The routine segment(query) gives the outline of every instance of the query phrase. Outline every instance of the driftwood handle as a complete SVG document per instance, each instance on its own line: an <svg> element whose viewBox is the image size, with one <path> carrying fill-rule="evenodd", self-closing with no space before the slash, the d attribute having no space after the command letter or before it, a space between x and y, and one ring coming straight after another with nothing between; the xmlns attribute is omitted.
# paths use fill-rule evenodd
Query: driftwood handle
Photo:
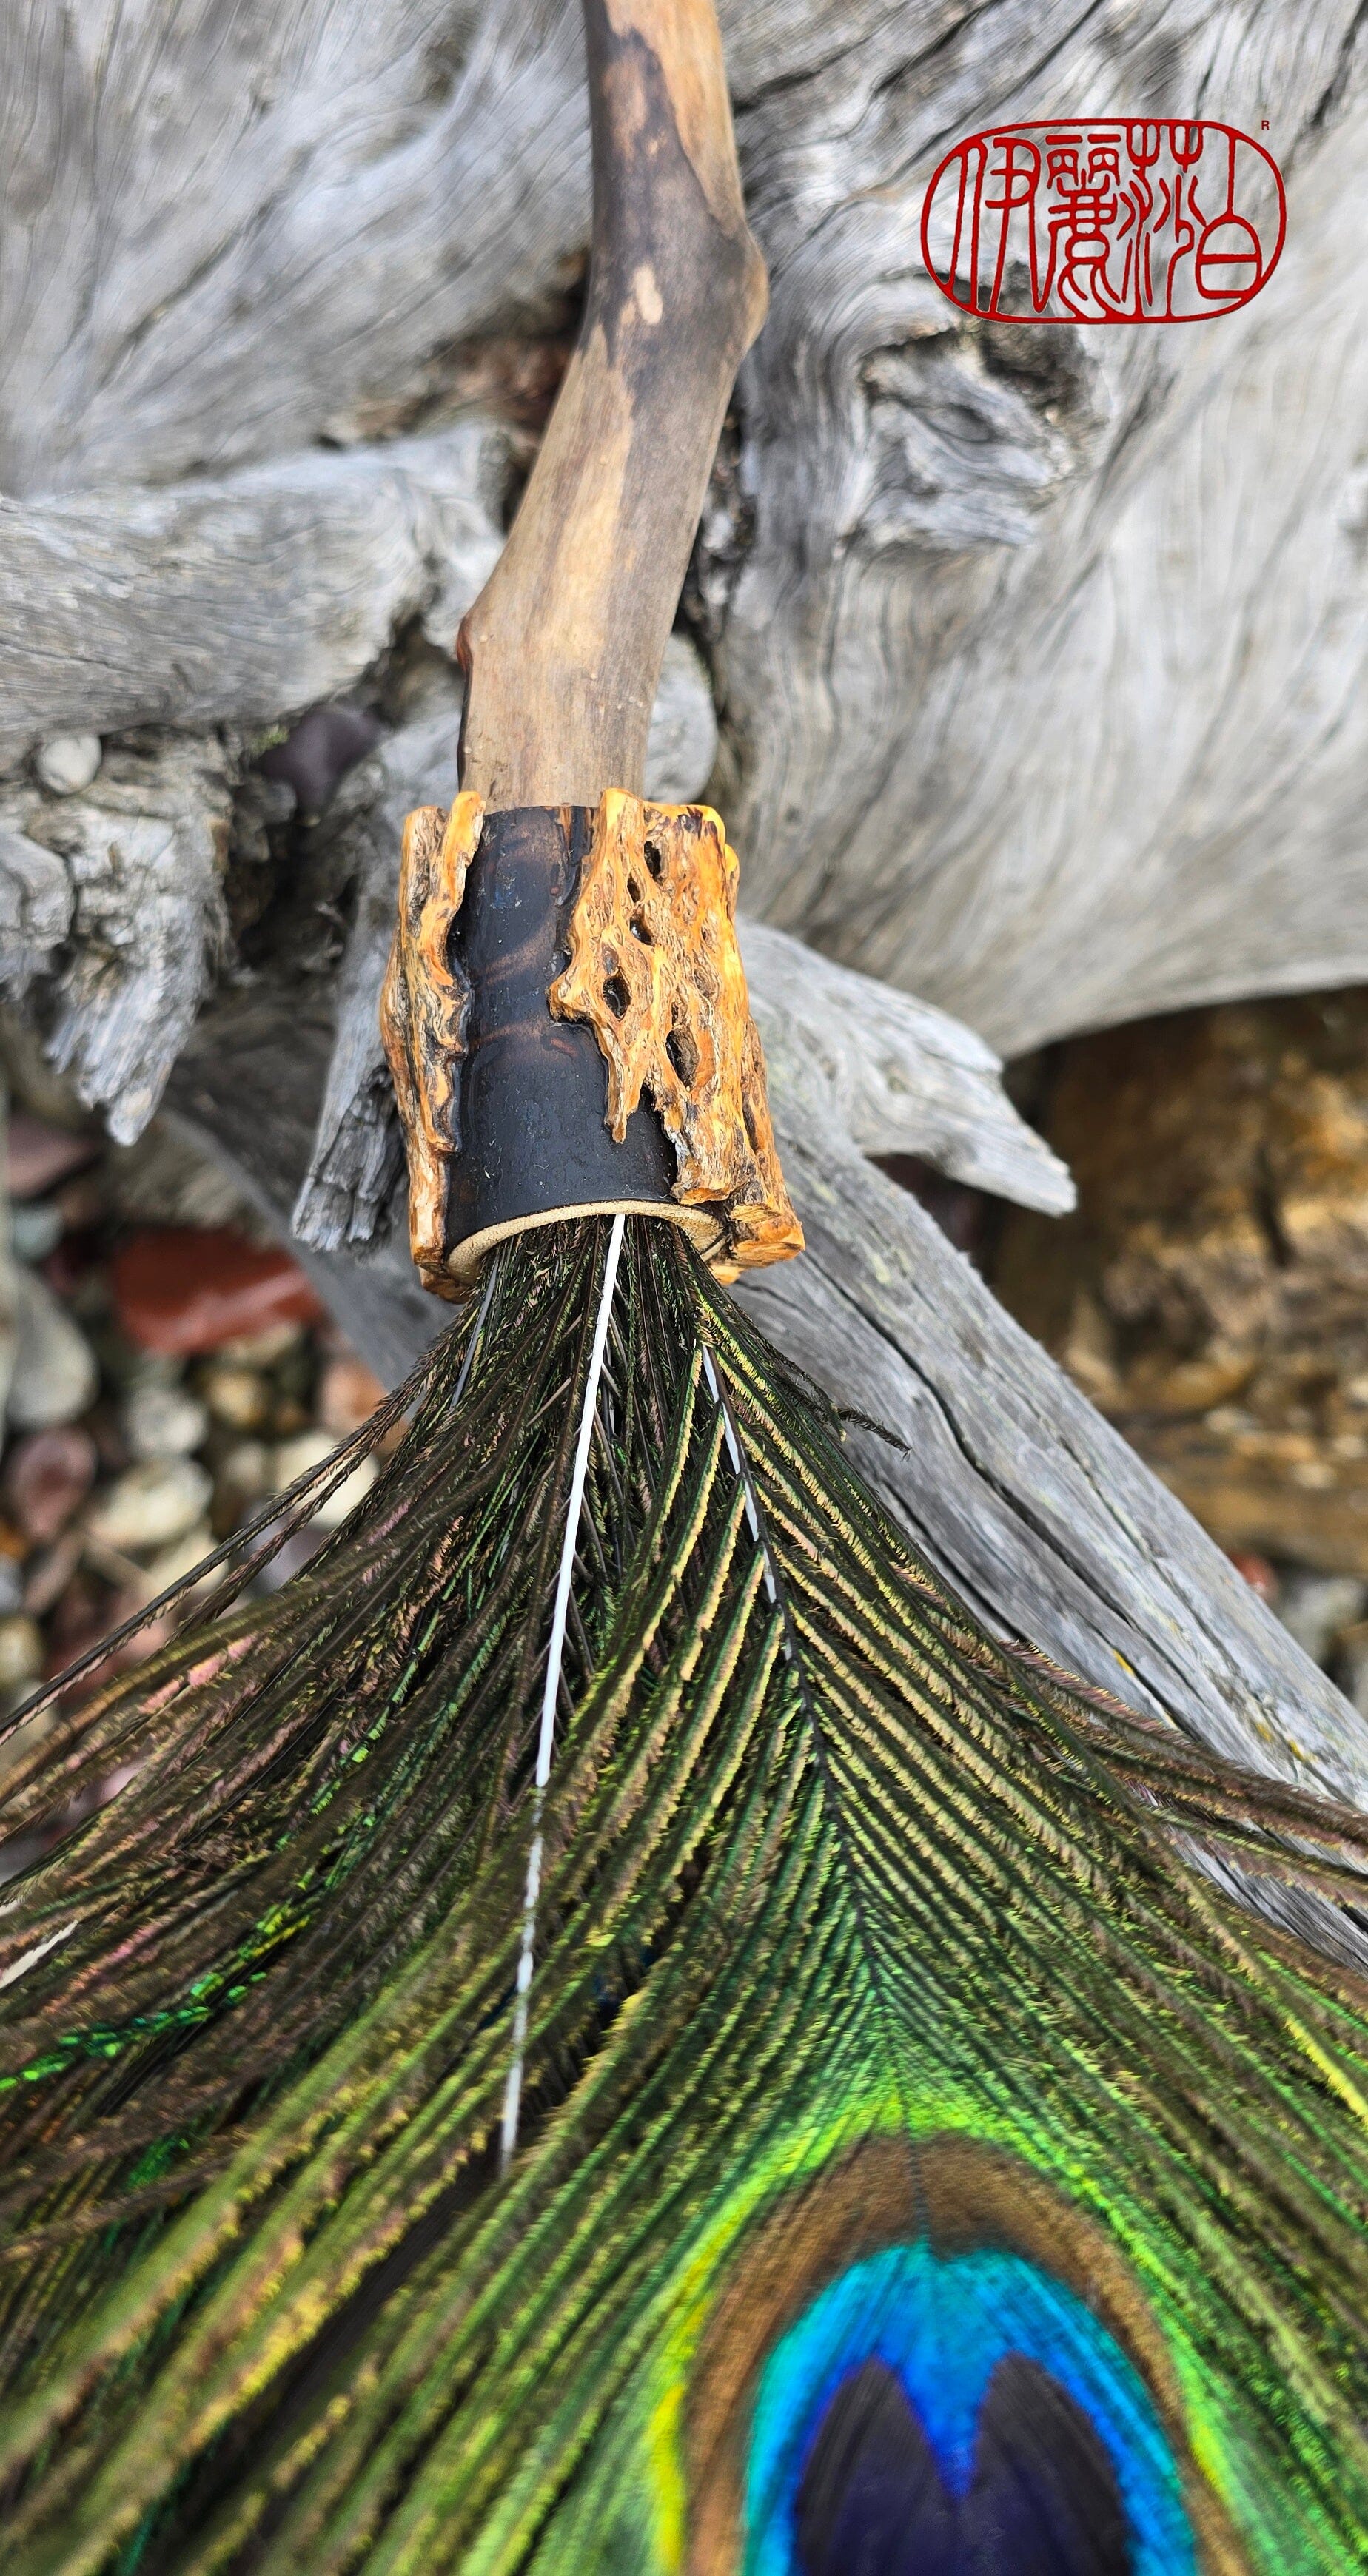
<svg viewBox="0 0 1368 2576"><path fill-rule="evenodd" d="M460 778L491 809L540 805L595 805L609 785L641 794L648 727L662 662L736 369L765 316L765 265L745 221L720 41L712 0L584 0L593 136L594 215L589 290L583 327L508 543L495 571L463 623L457 649L468 677Z"/></svg>
<svg viewBox="0 0 1368 2576"><path fill-rule="evenodd" d="M664 653L734 372L764 313L765 269L745 222L713 0L584 0L593 133L595 227L585 324L503 559L463 624L459 647L467 675L460 796L450 816L423 809L407 823L397 936L380 1011L409 1150L411 1246L426 1285L450 1295L495 1243L530 1226L613 1211L663 1216L690 1231L722 1277L794 1255L803 1239L782 1181L766 1104L763 1061L734 932L736 862L710 810L645 805L640 798L649 721Z"/></svg>

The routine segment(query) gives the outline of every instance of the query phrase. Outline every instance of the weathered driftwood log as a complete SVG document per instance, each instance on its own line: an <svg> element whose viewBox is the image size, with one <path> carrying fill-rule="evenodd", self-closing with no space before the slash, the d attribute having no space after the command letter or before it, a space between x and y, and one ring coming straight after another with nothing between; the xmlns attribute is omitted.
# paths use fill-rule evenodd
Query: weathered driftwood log
<svg viewBox="0 0 1368 2576"><path fill-rule="evenodd" d="M1339 256L1363 183L1362 54L1352 0L1310 0L1294 21L1199 10L1071 18L1003 0L975 12L732 2L723 15L747 203L772 270L772 321L745 373L714 480L689 596L723 724L718 780L753 904L954 1006L1001 1045L1212 993L1353 977L1368 970L1368 899L1358 819L1365 633L1355 432L1368 353L1357 270ZM55 729L216 724L195 830L209 848L245 732L367 677L397 626L465 607L502 532L503 491L450 421L505 380L507 351L560 332L589 216L577 25L569 0L489 0L417 22L403 0L318 0L250 25L224 0L172 25L152 5L89 18L35 0L0 26L0 113L7 145L0 555L15 567L0 727L15 754ZM1004 1319L915 1208L832 1142L789 1155L815 1252L783 1284L802 1307L768 1318L852 1399L916 1435L902 1506L976 1599L1103 1683L1129 1664L1138 1690L1199 1730L1338 1781L1368 1778L1359 1726L1181 1515ZM1219 112L1268 135L1289 178L1290 253L1259 303L1200 332L1017 335L958 318L926 281L915 236L922 188L947 134L1043 99L1049 111ZM94 1096L149 1108L220 918L216 862L130 945L119 830L78 814L68 852L53 800L16 778L0 841L10 891L5 963L20 968L63 938L74 1052ZM284 953L202 1022L174 1077L176 1100L283 1212L305 1172L333 1026L326 980ZM392 1182L384 1095L359 1034L375 944L355 938L309 1205L324 1236L366 1236ZM435 1319L395 1271L319 1253L357 1333L389 1368ZM920 1146L975 1070L941 1057L939 1099L896 1136L896 1094L852 1041L845 1060L884 1150ZM329 897L379 903L360 866Z"/></svg>
<svg viewBox="0 0 1368 2576"><path fill-rule="evenodd" d="M1357 816L1367 706L1358 429L1368 357L1355 240L1365 185L1364 53L1352 0L1254 18L1238 9L1069 13L1010 0L959 10L734 0L722 11L748 207L772 271L772 317L744 375L696 562L693 602L724 718L718 801L741 849L753 907L960 1012L1008 1052L1060 1030L1221 993L1304 986L1368 971L1368 886ZM403 431L425 450L460 403L509 380L528 334L560 333L590 205L576 11L563 0L489 0L415 16L405 0L323 0L249 22L226 0L169 24L159 8L71 13L31 0L0 25L0 99L8 205L0 283L7 375L0 401L0 559L11 567L0 730L13 749L57 728L272 720L361 675L398 618L437 611L447 502L383 439ZM922 190L947 137L999 112L1192 114L1197 101L1266 137L1288 175L1289 239L1280 272L1247 310L1194 330L1014 332L958 316L925 277L916 233ZM170 592L148 557L165 542L177 572Z"/></svg>
<svg viewBox="0 0 1368 2576"><path fill-rule="evenodd" d="M444 649L502 550L499 505L515 451L506 430L474 418L429 436L337 453L308 451L233 474L142 490L121 485L52 495L23 504L0 499L0 765L26 752L37 735L141 726L268 728L289 712L342 690L387 650L395 630L418 618Z"/></svg>

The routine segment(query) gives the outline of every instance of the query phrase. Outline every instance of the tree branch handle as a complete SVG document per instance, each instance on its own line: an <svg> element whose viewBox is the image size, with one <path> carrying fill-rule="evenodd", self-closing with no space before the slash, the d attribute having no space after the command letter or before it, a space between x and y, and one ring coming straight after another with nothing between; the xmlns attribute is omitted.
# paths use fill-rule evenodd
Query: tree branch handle
<svg viewBox="0 0 1368 2576"><path fill-rule="evenodd" d="M536 805L595 805L609 785L641 793L648 728L662 662L735 373L765 314L765 265L745 221L721 47L712 0L584 0L593 139L594 212L589 293L581 334L504 554L462 626L458 649L467 677L461 780L493 810Z"/></svg>

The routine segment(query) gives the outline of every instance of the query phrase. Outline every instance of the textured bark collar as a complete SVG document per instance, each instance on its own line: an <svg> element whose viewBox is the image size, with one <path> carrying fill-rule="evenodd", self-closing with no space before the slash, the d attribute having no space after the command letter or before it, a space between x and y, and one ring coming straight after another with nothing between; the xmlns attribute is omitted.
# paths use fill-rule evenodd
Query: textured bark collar
<svg viewBox="0 0 1368 2576"><path fill-rule="evenodd" d="M455 1295L493 1242L528 1226L621 1208L658 1213L686 1227L720 1277L793 1256L803 1239L783 1183L769 1119L761 1044L751 1016L734 926L737 861L711 808L657 806L609 789L596 809L536 806L486 814L478 797L461 795L449 813L422 808L405 823L398 926L382 1001L381 1021L409 1153L411 1250L427 1287Z"/></svg>

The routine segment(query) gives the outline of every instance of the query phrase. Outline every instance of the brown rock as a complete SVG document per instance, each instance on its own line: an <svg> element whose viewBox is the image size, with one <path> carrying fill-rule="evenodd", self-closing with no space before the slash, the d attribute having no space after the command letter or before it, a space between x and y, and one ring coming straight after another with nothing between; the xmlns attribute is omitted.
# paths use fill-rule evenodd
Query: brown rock
<svg viewBox="0 0 1368 2576"><path fill-rule="evenodd" d="M1275 1603L1279 1588L1276 1571L1267 1558L1251 1550L1234 1549L1230 1552L1231 1560L1237 1571L1263 1601Z"/></svg>
<svg viewBox="0 0 1368 2576"><path fill-rule="evenodd" d="M1009 1210L997 1246L992 1283L1007 1305L1051 1350L1227 1550L1290 1560L1328 1573L1368 1576L1368 990L1193 1011L1071 1042L1061 1050L1045 1123L1050 1142L1068 1159L1079 1185L1079 1210L1061 1222Z"/></svg>
<svg viewBox="0 0 1368 2576"><path fill-rule="evenodd" d="M148 1228L132 1236L116 1253L112 1268L117 1317L127 1335L146 1349L183 1355L214 1350L237 1337L318 1318L324 1310L304 1272L281 1250L259 1246L226 1228Z"/></svg>
<svg viewBox="0 0 1368 2576"><path fill-rule="evenodd" d="M4 1498L29 1543L44 1548L56 1539L86 1497L94 1481L98 1460L94 1441L86 1430L71 1425L40 1430L17 1441L6 1463L3 1482Z"/></svg>

